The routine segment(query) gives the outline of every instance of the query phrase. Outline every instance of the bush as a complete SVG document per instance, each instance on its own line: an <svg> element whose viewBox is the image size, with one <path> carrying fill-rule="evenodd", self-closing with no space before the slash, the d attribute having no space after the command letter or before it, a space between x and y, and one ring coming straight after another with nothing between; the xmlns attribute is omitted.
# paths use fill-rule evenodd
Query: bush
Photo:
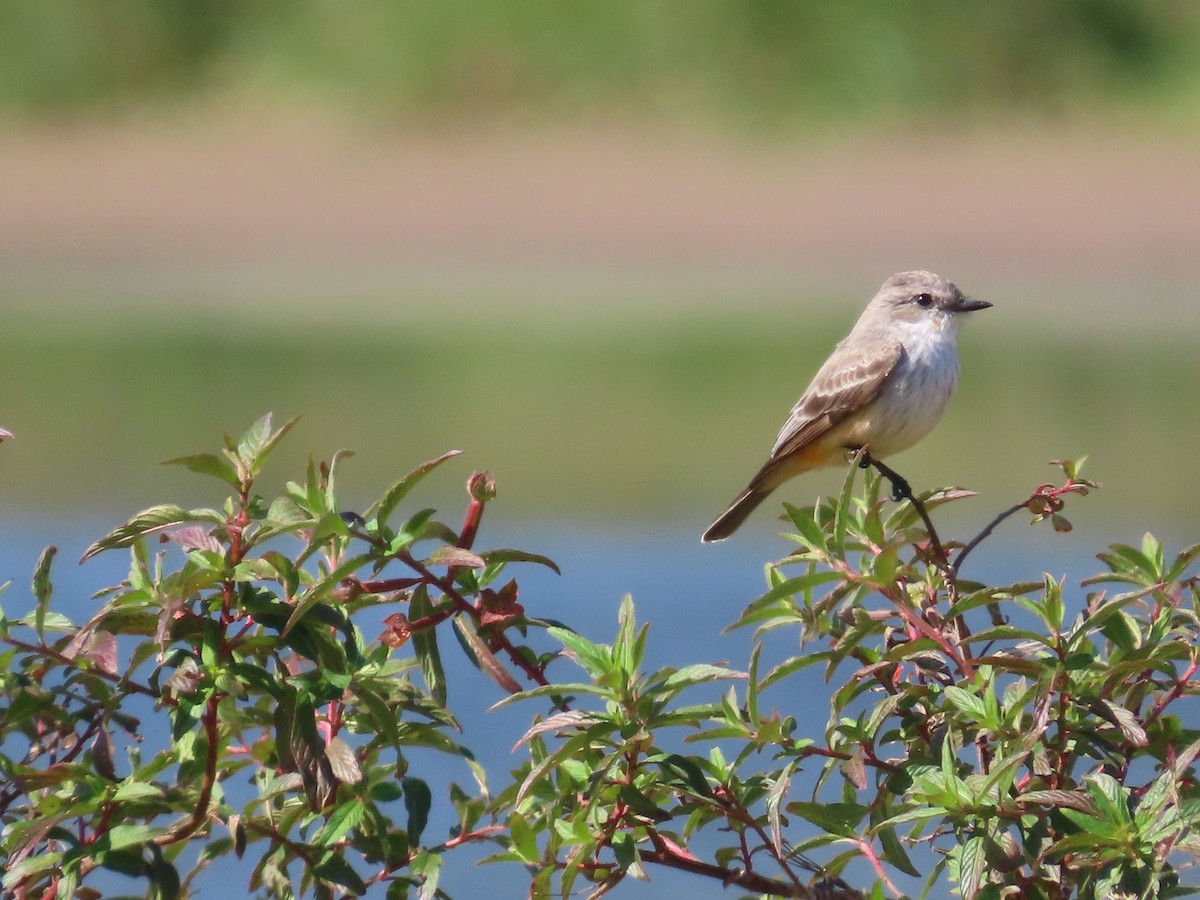
<svg viewBox="0 0 1200 900"><path fill-rule="evenodd" d="M743 672L707 663L643 672L647 636L627 598L611 646L525 611L510 566L553 562L522 551L475 549L481 518L496 489L486 472L470 476L465 517L456 531L425 510L399 515L410 491L454 453L429 461L392 485L362 515L341 509L336 497L340 454L269 502L254 493L261 467L293 423L276 429L268 415L220 454L204 453L171 461L225 482L231 493L222 510L153 506L93 544L84 557L127 547L131 571L89 621L78 626L50 607L51 547L36 566L34 610L18 619L0 619L4 699L0 714L0 843L6 896L96 897L88 881L100 867L141 878L150 897L186 897L198 873L232 854L255 862L246 890L271 895L437 897L440 868L465 844L493 844L492 861L528 866L533 898L589 890L595 897L663 865L766 896L825 898L898 895L897 872L974 897L1147 897L1180 895L1179 870L1197 851L1199 731L1186 727L1176 707L1197 688L1199 589L1190 569L1200 545L1169 559L1155 538L1099 554L1109 571L1084 583L1118 585L1119 593L1094 590L1074 613L1054 578L996 587L960 578L960 564L1001 521L1023 510L1064 530L1063 501L1097 486L1064 461L1062 486L1043 485L965 544L940 538L928 512L968 494L946 490L891 507L880 492L886 479L852 466L840 496L805 509L786 508L797 550L768 571L768 591L746 608L737 626L794 633L806 650L762 673L760 642ZM534 708L534 722L521 741L529 757L495 794L468 748L458 743L440 654L448 631L476 667L510 694L505 710ZM833 685L822 737L798 736L796 710L813 704L786 691L801 669L821 664ZM427 749L465 760L477 781L434 801L430 773L411 762ZM457 824L444 839L425 834L433 804L453 809ZM577 681L550 681L546 669L565 656L583 671ZM847 864L864 858L875 884L851 886ZM680 697L725 682L732 686L697 704ZM763 704L770 688L783 712ZM151 537L170 545L152 557Z"/></svg>

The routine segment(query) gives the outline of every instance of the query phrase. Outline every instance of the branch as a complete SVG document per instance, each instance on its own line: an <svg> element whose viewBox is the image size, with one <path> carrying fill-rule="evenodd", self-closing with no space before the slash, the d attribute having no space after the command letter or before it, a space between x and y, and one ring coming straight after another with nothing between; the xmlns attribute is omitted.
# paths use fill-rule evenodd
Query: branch
<svg viewBox="0 0 1200 900"><path fill-rule="evenodd" d="M476 623L482 625L481 612L462 595L448 579L437 576L423 563L404 550L396 554L396 558L421 575L424 582L433 586L451 598L460 610L470 615ZM542 671L523 657L502 630L496 628L490 636L516 666L522 670L530 679L541 686L548 686L550 682Z"/></svg>
<svg viewBox="0 0 1200 900"><path fill-rule="evenodd" d="M200 796L190 819L185 823L168 831L154 840L155 845L164 846L185 840L197 831L207 817L214 787L217 777L217 763L219 754L218 737L218 711L219 697L215 693L209 699L206 705L203 721L208 745L208 751L205 763L205 774Z"/></svg>
<svg viewBox="0 0 1200 900"><path fill-rule="evenodd" d="M657 832L651 831L649 836L654 846L654 850L639 850L640 860L718 880L724 885L736 885L756 893L802 900L862 900L863 894L838 880L814 886L789 883L774 879L743 869L733 869L705 862L672 846Z"/></svg>
<svg viewBox="0 0 1200 900"><path fill-rule="evenodd" d="M142 694L163 703L170 703L169 699L162 697L159 692L115 672L109 672L89 662L86 667L80 665L80 657L70 657L44 644L31 644L9 636L4 636L0 642L20 650L48 658L67 668L78 667L90 674L111 682L134 693Z"/></svg>
<svg viewBox="0 0 1200 900"><path fill-rule="evenodd" d="M1040 517L1044 517L1046 508L1052 513L1062 508L1061 496L1070 493L1086 494L1088 488L1093 488L1098 486L1095 482L1069 477L1062 486L1056 487L1050 483L1042 484L1022 502L1015 504L998 515L977 535L959 551L951 568L955 578L967 555L993 532L1001 523L1022 510L1029 509L1040 501L1046 502ZM1034 508L1035 515L1039 514L1038 509Z"/></svg>
<svg viewBox="0 0 1200 900"><path fill-rule="evenodd" d="M956 577L961 566L968 554L972 551L984 540L989 537L998 526L1013 515L1027 507L1030 500L1028 499L1012 506L999 514L977 535L965 545L956 555L951 568L952 575Z"/></svg>

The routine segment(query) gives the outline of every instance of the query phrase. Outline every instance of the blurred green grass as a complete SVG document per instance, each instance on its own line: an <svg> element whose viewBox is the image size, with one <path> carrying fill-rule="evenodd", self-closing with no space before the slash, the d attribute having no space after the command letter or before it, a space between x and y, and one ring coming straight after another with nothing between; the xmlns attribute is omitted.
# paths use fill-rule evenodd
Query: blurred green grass
<svg viewBox="0 0 1200 900"><path fill-rule="evenodd" d="M603 528L695 520L699 530L762 461L787 410L849 322L751 313L659 316L629 330L543 325L533 319L394 317L382 322L298 323L159 317L87 310L64 318L9 314L0 337L0 423L18 436L0 450L0 500L9 516L101 513L118 516L157 502L210 503L220 499L220 489L160 460L218 446L221 432L237 433L265 411L305 419L269 469L270 486L300 475L307 452L323 458L343 447L357 452L344 469L348 501L361 505L418 462L454 447L467 452L459 470L434 481L430 502L454 503L471 468L491 468L499 479L502 516L528 525L544 518ZM1189 335L1139 334L1125 341L1080 339L1066 327L1023 334L991 327L981 313L961 337L965 376L947 416L931 437L893 462L922 489L957 483L984 492L978 516L1010 503L1056 472L1045 464L1051 457L1094 454L1087 471L1107 488L1086 504L1086 515L1132 528L1195 528L1194 496L1183 476L1196 429L1200 364ZM779 492L780 498L802 503L839 485L842 474L833 470L804 477Z"/></svg>
<svg viewBox="0 0 1200 900"><path fill-rule="evenodd" d="M254 94L363 112L372 118L494 119L587 116L599 110L674 119L707 118L768 127L811 126L810 116L841 121L874 117L905 121L949 113L972 116L1016 109L1055 117L1093 103L1194 105L1200 64L1200 8L1187 0L1029 0L1000 4L968 4L929 0L882 4L869 0L805 4L782 0L616 0L605 2L451 0L435 3L337 4L312 0L191 0L169 3L117 3L92 0L17 0L0 6L0 106L27 114L98 113L177 104L180 98Z"/></svg>

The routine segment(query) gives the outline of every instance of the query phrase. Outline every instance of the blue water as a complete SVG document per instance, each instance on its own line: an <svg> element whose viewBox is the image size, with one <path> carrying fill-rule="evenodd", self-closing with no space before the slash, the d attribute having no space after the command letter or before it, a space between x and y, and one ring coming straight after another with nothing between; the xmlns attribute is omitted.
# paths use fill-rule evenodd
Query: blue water
<svg viewBox="0 0 1200 900"><path fill-rule="evenodd" d="M521 585L520 599L529 614L562 620L593 640L610 643L615 632L618 602L625 593L633 594L639 621L652 623L646 668L723 661L744 670L753 643L750 631L721 633L764 588L763 563L786 555L791 545L772 533L770 523L752 525L726 544L700 545L696 522L673 528L560 523L534 531L486 521L479 547L516 547L548 555L562 567L562 577L535 565L512 566L509 571ZM30 607L28 580L43 545L56 542L61 551L55 571L54 607L82 622L96 606L89 597L99 588L120 582L129 563L125 552L106 553L82 566L74 564L88 543L114 523L80 523L67 534L56 534L46 523L10 523L0 557L0 570L15 581L2 601L11 618ZM463 725L462 742L473 749L488 771L493 791L504 787L508 769L522 759L510 751L543 705L534 701L488 712L504 692L465 661L451 634L441 639L449 686L449 703ZM1038 579L1043 572L1069 576L1072 584L1102 568L1092 555L1112 539L1137 540L1137 535L1078 536L1025 528L1017 518L979 548L964 568L963 577L999 582ZM529 881L523 870L511 864L477 867L467 864L494 851L490 848L461 848L448 855L442 883L457 898L525 896ZM827 717L828 690L819 666L764 694L762 702L798 719L801 735L821 736ZM414 753L412 773L431 782L435 804L425 842L442 841L453 822L443 797L450 779L468 787L473 783L466 766L448 756ZM650 884L626 881L615 897L733 897L717 883L670 871L652 869ZM241 888L253 865L247 861L224 863L199 879L200 897L228 897L233 884ZM116 875L99 873L87 882L107 892L140 893L138 884ZM769 643L764 665L796 653L795 634L781 634ZM692 688L689 703L715 697L728 684ZM581 674L565 659L550 674L558 680L577 680ZM852 868L846 878L861 887L873 880L865 865ZM921 882L898 875L895 880L906 891L917 894ZM809 834L802 822L792 822L792 837ZM705 745L691 745L687 752L706 753ZM965 534L978 523L964 522Z"/></svg>

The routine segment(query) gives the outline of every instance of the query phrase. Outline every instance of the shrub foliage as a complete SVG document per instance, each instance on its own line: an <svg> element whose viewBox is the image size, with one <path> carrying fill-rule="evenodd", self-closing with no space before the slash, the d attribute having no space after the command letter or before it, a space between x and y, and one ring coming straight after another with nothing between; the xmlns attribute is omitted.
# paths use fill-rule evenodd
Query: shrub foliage
<svg viewBox="0 0 1200 900"><path fill-rule="evenodd" d="M222 449L170 461L225 483L230 494L222 509L153 506L96 542L85 553L129 552L129 577L96 595L96 614L77 624L51 606L51 547L36 564L33 610L0 622L0 817L5 896L98 897L93 874L105 868L138 878L148 897L188 897L200 873L232 855L251 861L245 890L267 895L440 897L439 874L464 844L492 845L491 862L526 866L532 897L603 894L665 866L762 896L830 898L901 895L906 883L978 898L1165 897L1187 893L1179 878L1198 853L1200 733L1181 712L1197 692L1200 544L1172 557L1154 537L1098 554L1106 569L1078 600L1054 577L994 586L961 578L960 565L1003 520L1023 512L1065 531L1064 501L1097 487L1062 461L1062 485L1043 484L964 543L939 536L930 513L970 493L952 489L893 504L882 490L887 477L852 466L839 496L785 513L795 551L767 570L767 589L735 622L758 637L745 671L704 663L646 671L647 632L626 597L611 645L526 611L512 568L554 563L532 552L478 549L481 518L496 489L487 472L470 476L463 522L455 529L408 502L414 487L455 453L419 465L360 514L340 507L337 490L341 453L270 500L255 492L262 466L293 423L276 428L268 415ZM459 651L510 696L491 715L532 716L513 775L494 787L459 739L441 654ZM466 762L475 783L442 788L428 750ZM800 684L802 669L821 667L831 688L818 700ZM427 827L434 805L457 821L449 834L433 835ZM778 633L801 651L766 665ZM812 725L814 707L830 713L823 729Z"/></svg>

